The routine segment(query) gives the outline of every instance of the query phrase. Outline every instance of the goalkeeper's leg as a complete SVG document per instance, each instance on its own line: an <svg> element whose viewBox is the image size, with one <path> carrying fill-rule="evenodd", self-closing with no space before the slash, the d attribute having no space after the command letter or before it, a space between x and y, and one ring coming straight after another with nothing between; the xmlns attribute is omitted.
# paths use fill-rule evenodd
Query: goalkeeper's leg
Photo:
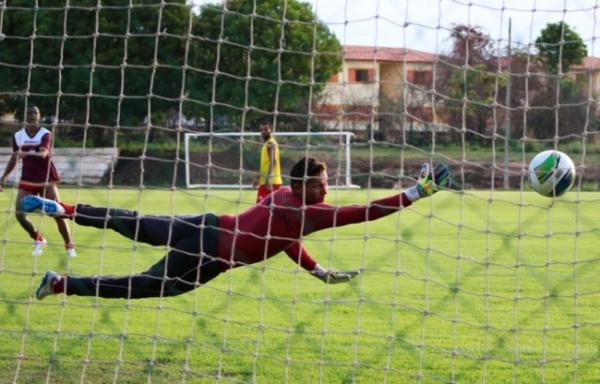
<svg viewBox="0 0 600 384"><path fill-rule="evenodd" d="M97 296L107 298L136 298L172 296L187 292L211 280L223 271L223 262L216 256L218 251L218 217L212 214L207 214L201 217L205 225L201 236L194 234L184 238L177 242L169 253L146 271L142 273L130 276L92 276L88 277L62 276L50 271L46 272L36 292L36 298L41 299L51 294L65 293L70 295L91 296Z"/></svg>
<svg viewBox="0 0 600 384"><path fill-rule="evenodd" d="M199 252L199 238L188 238L177 244L177 249L173 250L146 271L140 274L128 276L91 276L87 277L67 276L61 276L52 272L46 273L36 293L37 298L41 299L50 294L64 293L68 295L89 296L94 296L106 298L129 298L133 299L153 297L165 297L178 295L190 291L211 280L220 274L223 269L221 260L210 255L216 255L216 241L205 236L204 237L202 246L205 252Z"/></svg>
<svg viewBox="0 0 600 384"><path fill-rule="evenodd" d="M80 225L112 229L128 238L153 245L173 245L183 238L190 236L199 237L202 224L209 227L210 223L205 223L205 218L210 215L198 216L140 216L137 211L116 208L94 207L89 205L79 204L75 206L36 196L26 196L19 202L23 212L38 212L56 217L74 218L75 222Z"/></svg>
<svg viewBox="0 0 600 384"><path fill-rule="evenodd" d="M140 216L137 211L115 208L94 207L89 205L77 204L75 208L74 221L80 225L111 229L130 239L154 245L175 245L183 238L190 237L201 237L201 225L215 225L207 215L195 216Z"/></svg>

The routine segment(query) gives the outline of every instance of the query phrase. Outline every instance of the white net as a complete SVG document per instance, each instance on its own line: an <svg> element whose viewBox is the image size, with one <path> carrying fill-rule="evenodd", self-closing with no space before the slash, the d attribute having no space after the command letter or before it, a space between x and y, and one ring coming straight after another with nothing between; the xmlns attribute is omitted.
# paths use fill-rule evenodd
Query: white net
<svg viewBox="0 0 600 384"><path fill-rule="evenodd" d="M598 380L600 290L596 281L600 266L597 212L599 155L597 99L600 92L600 61L597 57L599 1L459 1L449 0L359 1L233 0L218 2L91 0L0 0L0 136L6 145L0 152L0 167L5 170L12 156L11 139L33 104L41 108L43 125L53 133L54 161L65 182L59 186L61 201L138 211L141 215L163 215L174 224L176 215L238 214L254 204L257 192L248 188L258 173L261 142L256 124L265 118L272 121L281 152L285 185L290 166L303 155L328 161L330 184L361 189L331 189L326 200L333 205L364 204L413 185L422 162L445 162L454 173L449 189L380 220L329 229L302 238L302 243L324 268L363 272L348 284L324 285L284 255L227 272L199 288L177 296L135 300L55 295L37 301L35 293L46 270L74 276L132 275L144 271L172 249L126 238L110 229L68 224L79 256L68 259L54 219L31 213L28 220L49 240L41 256L31 256L32 241L15 218L20 166L10 173L0 198L4 210L0 264L0 382L92 383L245 382L340 382L443 383L496 382L592 383ZM561 198L542 198L527 183L527 165L536 152L555 148L570 155L578 169L574 188Z"/></svg>

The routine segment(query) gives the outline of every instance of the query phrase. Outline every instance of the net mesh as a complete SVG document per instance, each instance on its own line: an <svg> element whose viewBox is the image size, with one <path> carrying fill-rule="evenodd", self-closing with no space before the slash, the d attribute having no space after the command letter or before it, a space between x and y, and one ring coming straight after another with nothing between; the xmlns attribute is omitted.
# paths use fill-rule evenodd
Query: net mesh
<svg viewBox="0 0 600 384"><path fill-rule="evenodd" d="M304 245L325 269L361 270L361 275L346 285L324 285L284 256L232 270L194 291L175 297L135 300L57 295L36 301L35 292L45 271L85 276L134 274L145 270L171 249L127 239L110 230L68 224L79 256L68 259L53 219L35 213L27 216L49 241L40 257L31 256L32 242L15 219L20 166L13 170L4 186L0 270L0 382L228 382L416 382L421 383L494 382L596 383L600 328L597 318L600 296L598 288L598 124L596 112L600 67L596 57L598 2L594 1L350 1L227 1L223 2L14 0L0 2L0 136L7 145L24 120L27 106L40 106L43 125L53 132L54 159L65 182L59 186L61 201L133 209L144 215L237 214L254 204L257 192L247 188L256 175L261 141L255 125L264 117L273 122L280 146L284 173L301 155L326 159L334 185L359 185L361 189L331 189L326 200L333 205L364 204L412 185L421 163L442 161L449 165L454 177L450 188L384 219L325 230L302 239ZM527 184L527 163L543 149L558 149L570 155L578 170L574 188L561 198L541 198ZM0 159L5 168L13 148L3 148ZM340 140L345 131L354 134L351 143ZM186 135L196 138L186 147Z"/></svg>

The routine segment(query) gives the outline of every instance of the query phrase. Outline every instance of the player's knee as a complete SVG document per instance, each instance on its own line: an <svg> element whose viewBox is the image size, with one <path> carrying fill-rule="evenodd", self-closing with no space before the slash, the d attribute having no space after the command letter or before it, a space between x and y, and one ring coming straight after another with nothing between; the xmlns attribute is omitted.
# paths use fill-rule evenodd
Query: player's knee
<svg viewBox="0 0 600 384"><path fill-rule="evenodd" d="M193 290L196 288L196 284L180 281L173 281L165 284L164 291L164 296L176 296Z"/></svg>

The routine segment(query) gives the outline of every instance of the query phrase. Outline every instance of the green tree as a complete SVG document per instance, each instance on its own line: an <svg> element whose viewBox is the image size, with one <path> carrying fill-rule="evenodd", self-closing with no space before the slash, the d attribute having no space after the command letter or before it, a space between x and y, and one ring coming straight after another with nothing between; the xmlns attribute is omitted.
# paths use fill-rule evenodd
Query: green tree
<svg viewBox="0 0 600 384"><path fill-rule="evenodd" d="M527 117L528 125L531 129L534 136L543 139L549 139L575 134L581 134L586 126L593 122L593 114L589 112L596 106L588 107L588 89L586 79L582 78L574 80L556 77L547 77L542 88L534 94L530 106L531 110ZM567 73L571 65L580 64L587 55L587 50L580 36L567 24L561 21L561 22L547 24L535 42L541 60L550 73Z"/></svg>
<svg viewBox="0 0 600 384"><path fill-rule="evenodd" d="M439 67L437 73L437 83L439 88L446 97L441 98L439 102L445 106L444 110L449 124L459 132L463 125L467 128L467 140L480 141L485 133L494 111L493 106L495 99L497 86L503 86L506 82L504 78L498 77L496 68L497 64L492 55L492 42L489 36L483 32L480 27L455 25L451 34L452 41L452 50Z"/></svg>
<svg viewBox="0 0 600 384"><path fill-rule="evenodd" d="M576 64L581 64L582 60L587 56L587 49L580 36L566 23L561 21L556 23L548 23L541 33L539 37L535 40L535 44L543 61L550 72L557 73L560 64L562 73L566 73L571 65Z"/></svg>
<svg viewBox="0 0 600 384"><path fill-rule="evenodd" d="M503 85L498 88L498 93L496 99L500 107L497 111L496 122L503 133L505 133L505 122L506 114L510 114L511 140L514 144L520 144L517 140L521 136L524 128L523 117L533 96L544 90L545 86L544 80L546 76L535 71L537 67L536 57L528 54L527 50L516 48L518 49L511 49L511 57L505 56L498 58L501 62L501 70L503 81L498 85ZM508 103L509 101L510 108L506 108L507 96L506 91L510 91ZM510 80L510 88L507 87ZM527 72L531 75L526 76Z"/></svg>
<svg viewBox="0 0 600 384"><path fill-rule="evenodd" d="M5 99L5 107L9 109L22 108L25 99L40 106L44 114L71 121L80 126L139 126L147 116L162 116L170 108L178 108L182 101L183 79L185 71L186 44L191 23L195 20L184 0L172 0L166 3L156 0L133 0L133 7L128 0L106 0L99 6L97 0L13 0L4 11L3 32L6 36L0 43L0 79L0 94L13 96ZM195 105L184 103L184 110Z"/></svg>
<svg viewBox="0 0 600 384"><path fill-rule="evenodd" d="M527 124L533 136L539 139L553 139L557 137L567 138L571 135L581 135L585 129L593 130L596 122L593 112L596 107L595 103L589 105L588 96L587 81L566 79L559 82L559 88L557 93L556 82L552 82L535 94L530 104L530 110L527 116Z"/></svg>
<svg viewBox="0 0 600 384"><path fill-rule="evenodd" d="M232 123L249 123L265 114L279 113L284 118L291 120L308 116L310 102L323 87L326 82L341 67L340 44L324 23L317 19L310 5L296 0L265 0L256 2L243 0L227 0L222 3L205 5L201 8L197 23L194 27L194 35L197 42L190 56L190 63L198 69L187 77L186 89L190 92L189 96L205 106L208 118L213 120L225 117Z"/></svg>
<svg viewBox="0 0 600 384"><path fill-rule="evenodd" d="M501 78L497 78L496 74L488 71L485 64L478 64L464 71L457 71L453 72L449 81L449 93L450 99L447 104L450 117L450 124L458 128L462 127L463 121L467 129L477 133L484 134L493 112L492 105L494 103L496 91L496 85L504 85L505 79ZM480 140L481 136L476 137Z"/></svg>

